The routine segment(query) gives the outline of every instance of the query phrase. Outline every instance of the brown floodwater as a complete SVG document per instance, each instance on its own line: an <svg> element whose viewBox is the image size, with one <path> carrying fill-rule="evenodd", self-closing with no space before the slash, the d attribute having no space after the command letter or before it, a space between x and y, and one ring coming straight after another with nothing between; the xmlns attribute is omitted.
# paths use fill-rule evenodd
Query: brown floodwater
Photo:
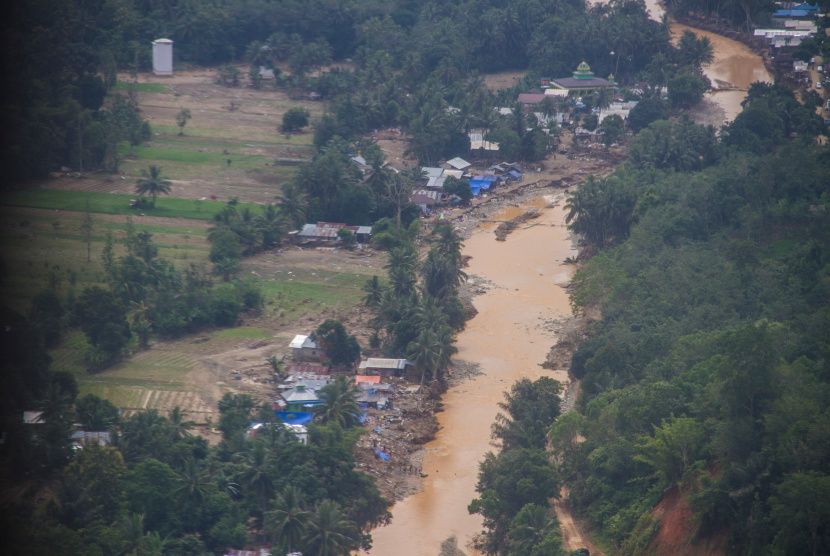
<svg viewBox="0 0 830 556"><path fill-rule="evenodd" d="M690 27L674 22L671 27L672 36L676 41L685 30L690 30L700 37L708 37L714 50L715 60L704 69L704 74L712 81L713 87L733 86L740 88L747 88L754 82L758 81L772 83L773 79L765 67L761 57L754 53L748 46L717 34ZM742 111L741 103L746 97L746 91L715 91L707 94L724 109L726 120L731 121Z"/></svg>
<svg viewBox="0 0 830 556"><path fill-rule="evenodd" d="M396 504L392 509L393 519L390 525L374 530L372 556L437 556L441 542L454 534L466 553L472 553L466 546L473 536L482 530L481 516L468 514L467 506L474 497L479 461L493 448L490 444L490 427L498 411L497 405L514 382L523 377L534 379L546 375L567 382L566 373L541 369L550 347L556 343L556 336L544 322L571 313L564 286L572 277L572 267L563 263L565 258L576 255L564 224L561 194L558 207L546 208L555 198L539 198L524 206L541 209L541 216L524 224L503 242L495 241L493 224L484 223L465 243L464 254L472 257L466 273L492 281L492 289L474 299L477 314L458 337L458 358L480 363L483 374L452 389L443 396L444 411L437 414L441 429L434 440L426 445L422 469L429 476L424 479L422 491ZM509 220L526 209L513 207L493 216L491 220Z"/></svg>

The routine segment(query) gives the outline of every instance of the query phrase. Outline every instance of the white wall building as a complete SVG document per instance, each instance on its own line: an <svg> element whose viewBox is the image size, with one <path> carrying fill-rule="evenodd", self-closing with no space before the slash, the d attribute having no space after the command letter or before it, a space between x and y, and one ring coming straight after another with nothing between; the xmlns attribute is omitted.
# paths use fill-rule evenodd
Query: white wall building
<svg viewBox="0 0 830 556"><path fill-rule="evenodd" d="M153 71L155 75L164 76L173 76L173 41L163 38L153 41Z"/></svg>

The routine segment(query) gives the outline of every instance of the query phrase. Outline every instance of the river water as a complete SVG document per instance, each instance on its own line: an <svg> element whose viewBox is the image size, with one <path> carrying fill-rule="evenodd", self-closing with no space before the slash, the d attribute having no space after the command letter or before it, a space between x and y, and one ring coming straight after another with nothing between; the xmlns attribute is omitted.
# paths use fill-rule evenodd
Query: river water
<svg viewBox="0 0 830 556"><path fill-rule="evenodd" d="M671 23L672 38L676 41L685 30L691 30L699 37L709 37L716 59L704 69L704 73L710 80L715 88L727 84L744 89L757 81L772 83L773 78L766 69L760 56L756 55L748 46L720 35L676 23ZM723 109L726 120L731 122L742 110L741 103L746 95L746 91L714 91L706 95ZM646 6L652 19L659 21L666 12L657 0L646 0Z"/></svg>
<svg viewBox="0 0 830 556"><path fill-rule="evenodd" d="M480 363L483 374L450 390L443 398L445 410L437 415L441 428L435 440L426 445L422 469L426 474L422 491L396 504L392 509L392 524L374 530L372 556L438 556L440 543L454 534L462 548L482 529L481 517L467 513L467 506L474 497L479 462L490 449L490 429L498 410L497 405L516 380L525 377L533 379L546 375L567 383L566 373L559 371L548 371L540 367L557 338L550 325L546 326L545 321L570 314L567 294L563 287L571 278L572 266L563 264L565 258L576 255L564 224L560 193L560 206L544 208L556 201L553 197L537 199L526 205L541 209L543 215L510 234L504 242L495 241L495 225L484 223L465 243L463 253L472 257L466 272L492 282L492 289L474 299L477 314L458 337L459 358ZM491 220L509 220L526 209L512 207L493 216Z"/></svg>

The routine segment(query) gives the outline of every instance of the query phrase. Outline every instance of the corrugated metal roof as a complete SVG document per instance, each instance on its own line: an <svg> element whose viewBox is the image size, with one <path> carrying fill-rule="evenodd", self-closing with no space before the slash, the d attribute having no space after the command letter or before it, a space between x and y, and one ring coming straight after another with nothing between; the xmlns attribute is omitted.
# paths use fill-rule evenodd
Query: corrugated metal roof
<svg viewBox="0 0 830 556"><path fill-rule="evenodd" d="M442 177L446 178L449 177L454 177L460 180L463 176L463 171L461 170L451 170L447 169L449 170L444 170Z"/></svg>
<svg viewBox="0 0 830 556"><path fill-rule="evenodd" d="M456 157L446 162L454 168L462 170L472 165L459 157Z"/></svg>
<svg viewBox="0 0 830 556"><path fill-rule="evenodd" d="M434 167L422 167L422 173L424 177L429 178L436 178L441 176L444 171L442 168Z"/></svg>
<svg viewBox="0 0 830 556"><path fill-rule="evenodd" d="M355 380L356 383L380 383L381 377L377 376L356 375Z"/></svg>
<svg viewBox="0 0 830 556"><path fill-rule="evenodd" d="M328 367L320 365L286 365L284 370L287 375L293 375L299 379L303 374L312 375L328 375L329 371Z"/></svg>

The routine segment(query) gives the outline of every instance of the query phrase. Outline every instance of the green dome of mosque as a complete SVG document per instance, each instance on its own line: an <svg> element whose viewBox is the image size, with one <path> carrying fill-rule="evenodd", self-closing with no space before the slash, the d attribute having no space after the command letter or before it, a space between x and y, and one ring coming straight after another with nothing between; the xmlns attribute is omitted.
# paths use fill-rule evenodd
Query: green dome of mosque
<svg viewBox="0 0 830 556"><path fill-rule="evenodd" d="M591 73L590 66L584 61L580 63L577 69L573 74L574 79L593 79L594 75L592 71Z"/></svg>

